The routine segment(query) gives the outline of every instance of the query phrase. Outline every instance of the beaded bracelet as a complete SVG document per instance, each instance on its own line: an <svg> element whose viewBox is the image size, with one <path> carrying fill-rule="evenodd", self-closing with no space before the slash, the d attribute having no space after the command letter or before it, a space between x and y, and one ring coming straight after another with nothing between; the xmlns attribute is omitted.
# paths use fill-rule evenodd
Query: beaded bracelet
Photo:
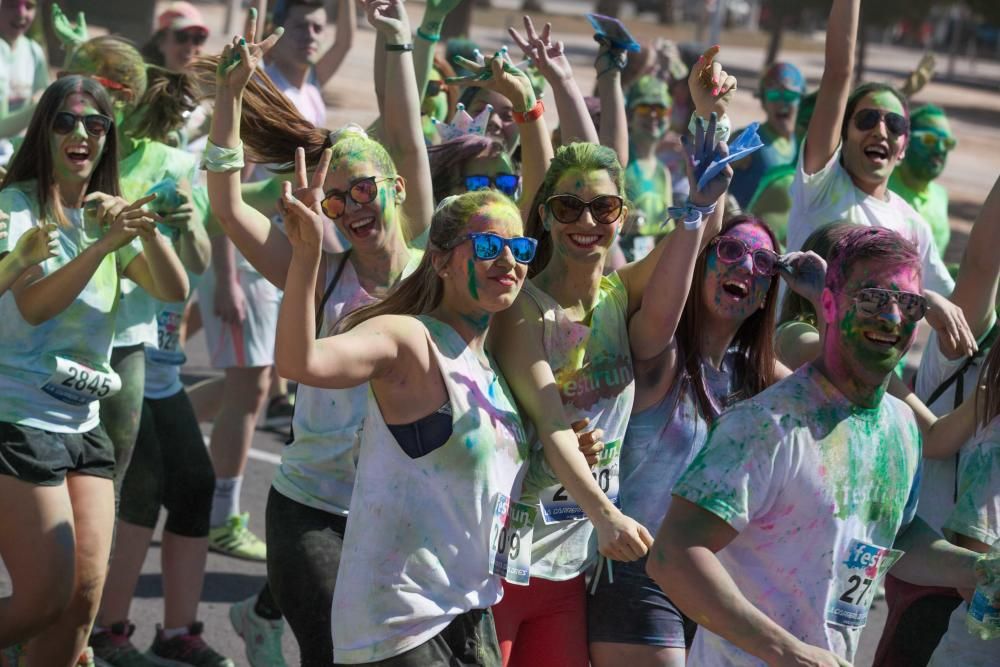
<svg viewBox="0 0 1000 667"><path fill-rule="evenodd" d="M226 173L240 170L245 166L243 145L242 141L234 148L220 147L208 140L201 164L201 168L214 173Z"/></svg>

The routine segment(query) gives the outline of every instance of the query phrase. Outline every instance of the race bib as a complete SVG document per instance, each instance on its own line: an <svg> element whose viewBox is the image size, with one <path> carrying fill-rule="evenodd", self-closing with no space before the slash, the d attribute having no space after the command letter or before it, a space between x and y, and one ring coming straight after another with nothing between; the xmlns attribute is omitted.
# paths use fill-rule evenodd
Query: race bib
<svg viewBox="0 0 1000 667"><path fill-rule="evenodd" d="M868 544L853 538L842 561L837 564L836 575L831 585L825 621L832 624L849 627L864 627L880 581L892 565L903 555L902 551Z"/></svg>
<svg viewBox="0 0 1000 667"><path fill-rule="evenodd" d="M652 236L643 236L635 236L632 241L632 252L633 256L632 261L638 261L646 257L655 248L655 238Z"/></svg>
<svg viewBox="0 0 1000 667"><path fill-rule="evenodd" d="M153 362L168 365L180 366L186 363L186 355L179 345L179 333L183 317L183 313L164 310L157 315L158 347L154 348L147 346L145 351L147 359Z"/></svg>
<svg viewBox="0 0 1000 667"><path fill-rule="evenodd" d="M586 515L576 502L571 498L564 487L555 485L542 490L539 495L543 521L547 524L585 519ZM592 468L592 473L600 488L615 506L619 506L619 463L620 441L606 443L597 465Z"/></svg>
<svg viewBox="0 0 1000 667"><path fill-rule="evenodd" d="M489 572L502 578L511 584L528 585L530 576L531 552L533 537L533 527L536 514L536 507L512 501L505 495L499 492L494 507L494 512L489 545Z"/></svg>
<svg viewBox="0 0 1000 667"><path fill-rule="evenodd" d="M72 405L86 405L94 401L106 398L118 392L121 387L121 380L117 373L110 371L100 371L79 362L62 357L56 356L56 369L41 387L41 390L59 400Z"/></svg>

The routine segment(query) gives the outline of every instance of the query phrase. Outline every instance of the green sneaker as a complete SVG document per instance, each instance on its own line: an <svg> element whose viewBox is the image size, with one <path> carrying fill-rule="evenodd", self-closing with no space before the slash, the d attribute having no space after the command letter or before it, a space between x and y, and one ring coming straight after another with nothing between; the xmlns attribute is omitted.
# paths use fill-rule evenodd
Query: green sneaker
<svg viewBox="0 0 1000 667"><path fill-rule="evenodd" d="M211 529L209 535L209 548L218 553L238 558L255 561L266 561L266 544L248 529L249 513L230 516L223 525Z"/></svg>
<svg viewBox="0 0 1000 667"><path fill-rule="evenodd" d="M112 624L107 631L92 633L90 637L89 646L92 649L97 667L151 667L152 663L144 657L140 651L131 643L130 639L136 627L127 621Z"/></svg>
<svg viewBox="0 0 1000 667"><path fill-rule="evenodd" d="M229 617L235 631L244 641L247 660L251 667L287 667L282 652L282 637L284 626L283 619L272 620L261 617L255 611L257 596L255 595L250 598L233 604L229 610Z"/></svg>
<svg viewBox="0 0 1000 667"><path fill-rule="evenodd" d="M146 655L153 664L168 667L188 666L193 667L235 667L234 662L230 659L223 656L207 645L202 637L203 627L202 622L195 622L188 629L188 633L169 639L164 639L162 628L158 623L155 640Z"/></svg>

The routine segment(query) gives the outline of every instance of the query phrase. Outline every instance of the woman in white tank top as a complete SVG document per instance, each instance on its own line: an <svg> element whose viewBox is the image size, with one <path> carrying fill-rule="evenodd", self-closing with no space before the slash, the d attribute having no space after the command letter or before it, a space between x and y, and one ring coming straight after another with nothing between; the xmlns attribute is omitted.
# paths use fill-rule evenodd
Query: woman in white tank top
<svg viewBox="0 0 1000 667"><path fill-rule="evenodd" d="M345 318L338 334L316 341L313 310L317 264L321 255L322 217L318 207L306 208L286 186L283 200L287 229L293 249L278 326L276 352L279 371L286 377L316 387L343 388L371 383L356 479L333 602L335 661L344 664L428 665L458 657L473 664L496 664L499 654L489 608L501 598L500 578L494 573L494 508L506 509L519 492L527 439L506 384L483 348L492 314L511 306L524 280L536 243L522 236L522 223L516 206L505 196L489 190L444 199L432 218L427 251L418 269L381 303L363 308Z"/></svg>

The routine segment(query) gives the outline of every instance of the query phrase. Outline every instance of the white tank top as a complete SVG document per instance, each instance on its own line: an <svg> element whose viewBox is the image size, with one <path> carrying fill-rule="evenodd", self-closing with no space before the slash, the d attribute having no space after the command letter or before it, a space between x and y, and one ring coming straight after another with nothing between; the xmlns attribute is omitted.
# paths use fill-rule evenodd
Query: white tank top
<svg viewBox="0 0 1000 667"><path fill-rule="evenodd" d="M357 664L387 659L414 648L440 633L455 617L470 610L488 608L500 600L502 591L499 577L489 574L489 545L494 505L499 493L515 499L519 494L527 443L521 421L506 383L493 367L484 368L478 356L451 327L427 315L417 317L427 330L427 336L445 384L453 414L453 433L444 445L414 460L404 452L388 429L373 394L369 391L355 487L333 601L333 639L336 663Z"/></svg>
<svg viewBox="0 0 1000 667"><path fill-rule="evenodd" d="M346 389L327 389L298 385L293 422L294 442L283 449L281 462L272 483L276 491L298 503L337 515L347 515L354 486L358 445L367 405L367 385ZM377 300L361 286L353 265L343 254L327 255L324 288L329 285L342 262L346 263L337 284L324 307L320 337L329 336L341 318L354 311ZM422 253L414 250L402 276L409 276L419 263Z"/></svg>

